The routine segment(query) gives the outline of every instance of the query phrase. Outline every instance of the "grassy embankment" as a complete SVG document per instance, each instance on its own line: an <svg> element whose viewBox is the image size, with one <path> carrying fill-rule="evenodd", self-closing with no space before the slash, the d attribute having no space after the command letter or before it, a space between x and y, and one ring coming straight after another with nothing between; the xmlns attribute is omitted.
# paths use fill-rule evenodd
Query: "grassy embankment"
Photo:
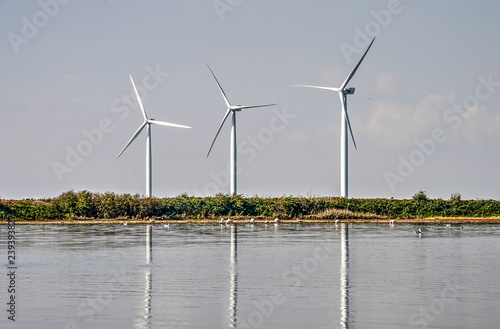
<svg viewBox="0 0 500 329"><path fill-rule="evenodd" d="M55 198L44 199L0 200L0 220L14 218L18 221L50 221L57 220L72 221L95 220L146 220L150 219L165 220L217 220L221 217L230 217L234 219L245 219L253 217L257 219L271 218L292 219L299 218L304 220L351 219L376 220L399 219L452 218L500 218L500 201L492 200L462 200L458 194L452 195L450 200L430 199L421 191L414 195L412 199L401 200L391 199L349 199L334 197L250 197L219 195L212 197L193 197L185 195L169 198L148 198L125 194L80 192L68 191Z"/></svg>

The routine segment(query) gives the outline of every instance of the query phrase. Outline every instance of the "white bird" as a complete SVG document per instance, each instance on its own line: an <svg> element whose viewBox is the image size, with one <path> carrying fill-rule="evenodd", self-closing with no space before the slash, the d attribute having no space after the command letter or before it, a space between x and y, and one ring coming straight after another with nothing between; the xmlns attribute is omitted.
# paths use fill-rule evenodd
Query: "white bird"
<svg viewBox="0 0 500 329"><path fill-rule="evenodd" d="M419 235L423 234L421 228L419 228L416 232L414 229L414 233L416 234L420 234Z"/></svg>
<svg viewBox="0 0 500 329"><path fill-rule="evenodd" d="M446 224L446 227L451 227L451 224Z"/></svg>
<svg viewBox="0 0 500 329"><path fill-rule="evenodd" d="M222 224L224 222L224 218L221 218L219 223Z"/></svg>
<svg viewBox="0 0 500 329"><path fill-rule="evenodd" d="M275 223L279 223L280 221L280 219L279 218L275 218L274 221Z"/></svg>
<svg viewBox="0 0 500 329"><path fill-rule="evenodd" d="M395 221L394 219L392 220L390 220L390 225L394 225Z"/></svg>
<svg viewBox="0 0 500 329"><path fill-rule="evenodd" d="M301 220L297 218L296 220L299 224L301 221Z"/></svg>
<svg viewBox="0 0 500 329"><path fill-rule="evenodd" d="M265 224L269 224L267 223L269 222L266 218L265 223Z"/></svg>
<svg viewBox="0 0 500 329"><path fill-rule="evenodd" d="M226 220L226 224L230 224L233 223L233 220L229 218Z"/></svg>
<svg viewBox="0 0 500 329"><path fill-rule="evenodd" d="M150 223L154 223L156 221L154 219L150 219Z"/></svg>
<svg viewBox="0 0 500 329"><path fill-rule="evenodd" d="M126 221L123 225L126 226L128 225Z"/></svg>
<svg viewBox="0 0 500 329"><path fill-rule="evenodd" d="M169 224L164 224L164 227L169 228Z"/></svg>
<svg viewBox="0 0 500 329"><path fill-rule="evenodd" d="M254 223L255 221L254 217L253 219L252 217L250 220L251 223Z"/></svg>
<svg viewBox="0 0 500 329"><path fill-rule="evenodd" d="M335 225L338 225L340 221L338 219L335 221Z"/></svg>

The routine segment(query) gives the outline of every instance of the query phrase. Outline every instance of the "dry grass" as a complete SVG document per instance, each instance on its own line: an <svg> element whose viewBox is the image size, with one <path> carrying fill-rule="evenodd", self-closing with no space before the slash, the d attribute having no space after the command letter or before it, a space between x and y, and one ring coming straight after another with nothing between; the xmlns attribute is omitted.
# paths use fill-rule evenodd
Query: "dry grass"
<svg viewBox="0 0 500 329"><path fill-rule="evenodd" d="M381 216L371 213L358 212L354 212L349 210L341 209L331 208L315 214L305 216L305 218L310 219L386 219L386 216Z"/></svg>

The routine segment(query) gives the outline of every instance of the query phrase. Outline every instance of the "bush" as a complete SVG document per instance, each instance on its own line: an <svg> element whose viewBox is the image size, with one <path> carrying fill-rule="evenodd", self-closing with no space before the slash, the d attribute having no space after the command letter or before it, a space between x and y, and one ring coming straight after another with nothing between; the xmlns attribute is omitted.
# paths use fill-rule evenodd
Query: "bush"
<svg viewBox="0 0 500 329"><path fill-rule="evenodd" d="M458 202L461 201L461 194L459 193L452 193L450 199L450 201L454 202Z"/></svg>
<svg viewBox="0 0 500 329"><path fill-rule="evenodd" d="M415 201L419 202L423 201L427 201L428 199L428 197L425 191L419 190L421 191L419 191L413 195L412 199Z"/></svg>

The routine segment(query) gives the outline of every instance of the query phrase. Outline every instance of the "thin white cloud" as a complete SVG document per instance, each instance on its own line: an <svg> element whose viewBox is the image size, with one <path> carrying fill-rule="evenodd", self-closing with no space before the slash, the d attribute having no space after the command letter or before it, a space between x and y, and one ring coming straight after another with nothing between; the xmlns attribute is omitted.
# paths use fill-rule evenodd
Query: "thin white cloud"
<svg viewBox="0 0 500 329"><path fill-rule="evenodd" d="M471 116L464 120L462 125L456 129L450 132L450 143L457 145L463 142L467 143L468 145L480 148L484 147L485 143L492 144L500 144L500 114L490 110L484 106L478 106L470 109Z"/></svg>
<svg viewBox="0 0 500 329"><path fill-rule="evenodd" d="M390 95L390 94L394 94L397 89L397 81L393 74L388 73L386 74L379 74L377 78L376 84L379 92Z"/></svg>
<svg viewBox="0 0 500 329"><path fill-rule="evenodd" d="M364 125L369 134L392 145L403 145L411 142L415 139L430 133L433 129L442 125L442 121L441 117L443 112L452 105L454 99L453 95L448 96L433 94L429 94L415 105L407 103L379 102L374 105L375 109L369 111L370 115L367 121Z"/></svg>

